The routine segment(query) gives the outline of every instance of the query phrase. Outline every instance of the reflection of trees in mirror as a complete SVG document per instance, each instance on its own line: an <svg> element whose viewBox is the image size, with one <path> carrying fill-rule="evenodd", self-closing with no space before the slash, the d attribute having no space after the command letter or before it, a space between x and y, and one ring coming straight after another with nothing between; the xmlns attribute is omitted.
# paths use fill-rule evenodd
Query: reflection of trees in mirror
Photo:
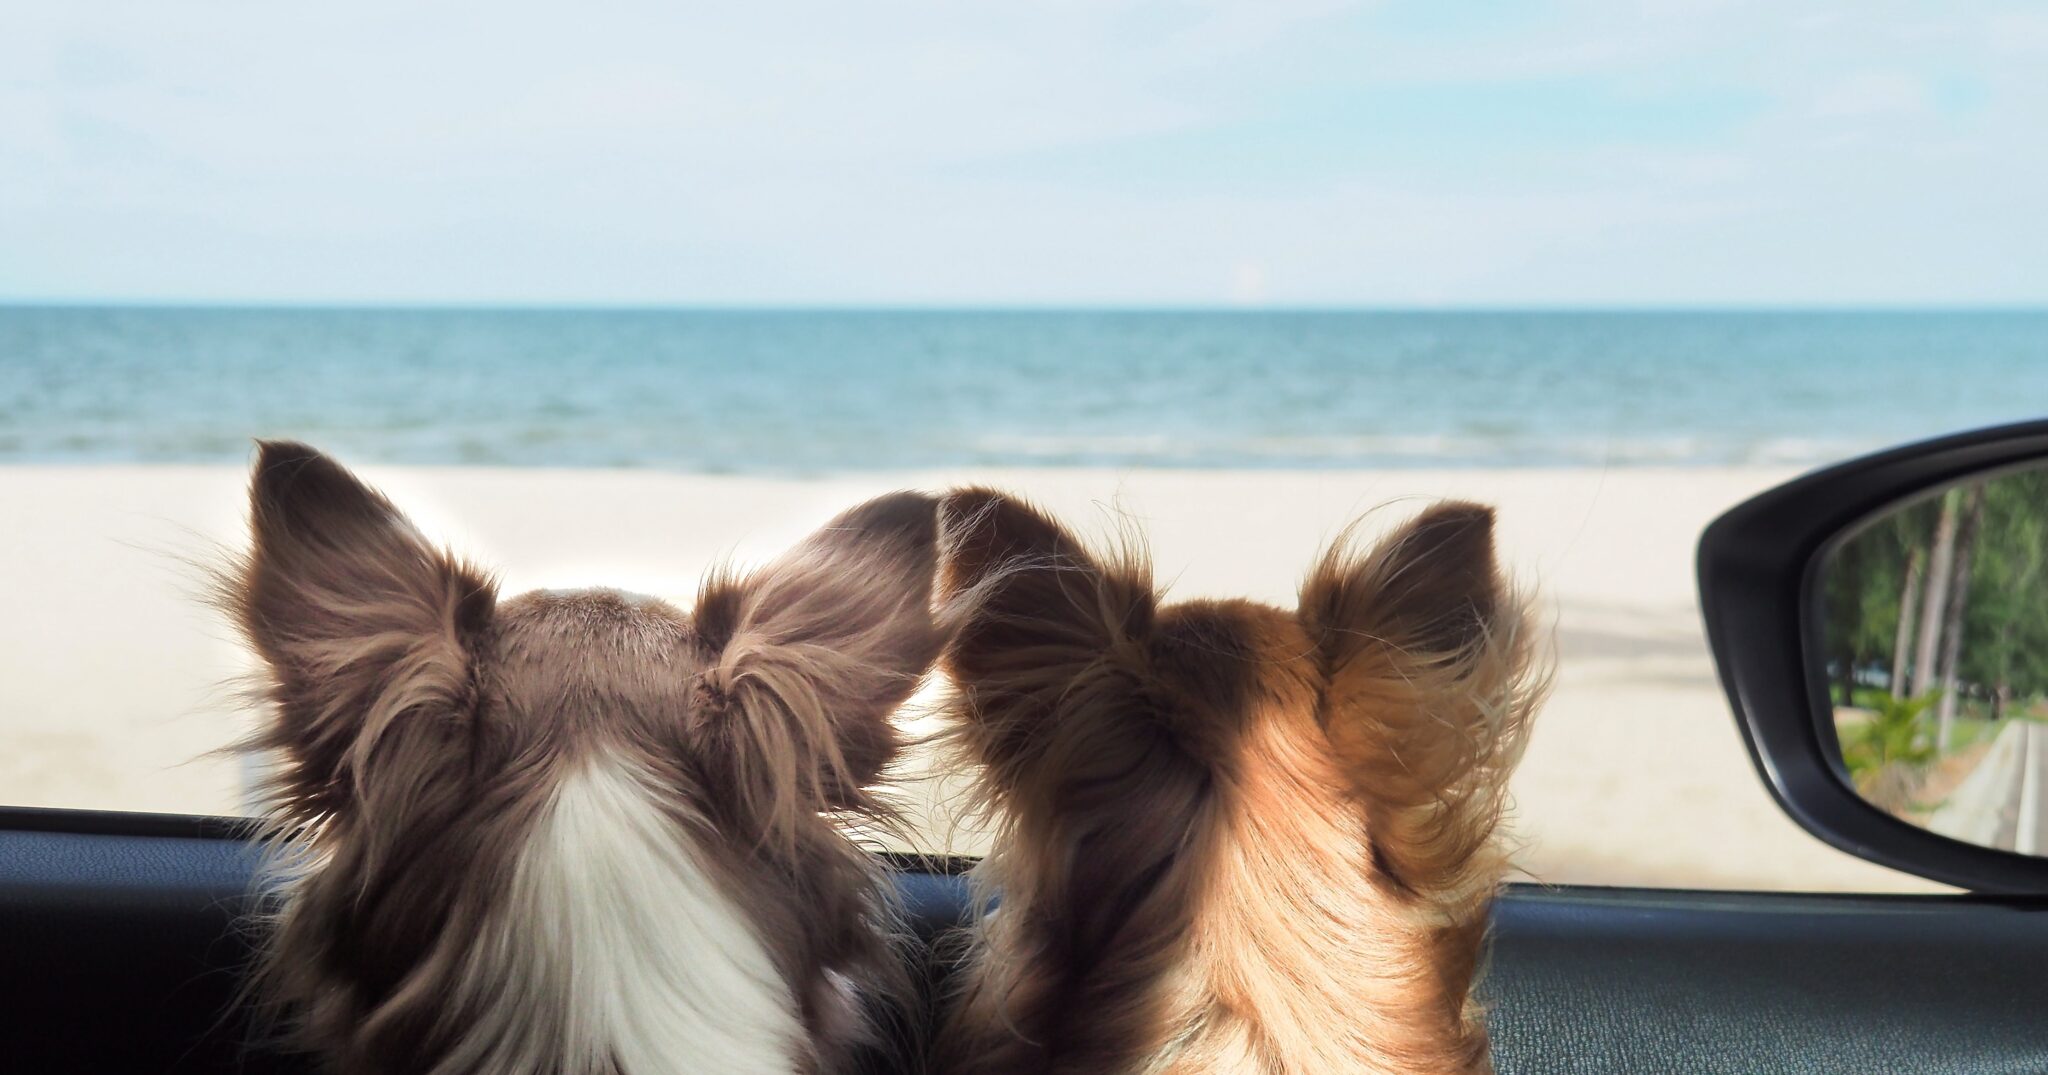
<svg viewBox="0 0 2048 1075"><path fill-rule="evenodd" d="M1866 799L1896 814L1912 807L1928 764L1937 754L1922 716L1936 701L1934 694L1904 700L1885 693L1865 697L1869 709L1845 708L1837 709L1837 731L1844 761L1858 790Z"/></svg>
<svg viewBox="0 0 2048 1075"><path fill-rule="evenodd" d="M1964 484L1894 510L1838 546L1824 566L1821 599L1827 675L1845 764L1859 791L1873 803L1905 819L1945 829L1937 813L1963 809L1949 799L1975 796L1980 787L2012 788L2012 796L2045 801L2035 782L2036 751L2021 742L1993 749L2005 727L2048 719L2048 470L2035 469ZM1970 779L1980 765L2031 767L2005 781L2000 773Z"/></svg>

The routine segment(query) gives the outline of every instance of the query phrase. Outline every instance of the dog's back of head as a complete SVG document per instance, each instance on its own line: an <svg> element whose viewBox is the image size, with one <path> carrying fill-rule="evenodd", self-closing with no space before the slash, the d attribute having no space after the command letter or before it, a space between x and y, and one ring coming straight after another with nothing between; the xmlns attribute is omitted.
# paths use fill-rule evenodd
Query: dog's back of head
<svg viewBox="0 0 2048 1075"><path fill-rule="evenodd" d="M1385 1071L1468 1070L1485 1061L1484 1033L1469 1002L1489 900L1504 867L1496 828L1540 687L1525 608L1496 565L1490 510L1461 502L1434 507L1373 545L1341 540L1313 568L1292 611L1239 600L1164 603L1135 544L1099 554L1047 515L998 492L969 488L944 499L941 598L958 629L944 662L957 684L953 744L980 767L979 798L1001 826L984 881L1002 888L1002 907L984 926L985 955L971 973L941 1046L943 1070L1127 1072L1183 1049L1196 1069L1237 1049L1199 1041L1233 1007L1236 1033L1272 1037L1241 1059L1296 1066L1338 1055L1311 1041L1313 1018L1276 1010L1300 1003L1218 968L1263 950L1283 991L1302 981L1301 997L1387 1008L1354 1024L1352 1010L1323 1013L1331 1040L1379 1025L1381 1039L1353 1050L1391 1058ZM1313 936L1344 915L1413 936L1378 950L1400 983L1365 983L1349 996L1330 968L1350 968L1339 952L1314 953Z"/></svg>
<svg viewBox="0 0 2048 1075"><path fill-rule="evenodd" d="M502 600L490 575L428 543L391 503L326 456L297 443L262 444L251 490L251 550L221 576L220 598L261 660L267 713L248 746L273 758L269 821L280 851L283 905L259 985L288 1008L306 1040L346 1070L605 1072L759 1069L766 1056L790 1070L830 1070L860 1032L857 988L901 989L875 868L827 815L889 816L871 788L900 748L889 713L916 688L942 643L930 606L936 551L934 501L902 493L858 506L758 571L714 573L691 610L614 591L536 592Z"/></svg>

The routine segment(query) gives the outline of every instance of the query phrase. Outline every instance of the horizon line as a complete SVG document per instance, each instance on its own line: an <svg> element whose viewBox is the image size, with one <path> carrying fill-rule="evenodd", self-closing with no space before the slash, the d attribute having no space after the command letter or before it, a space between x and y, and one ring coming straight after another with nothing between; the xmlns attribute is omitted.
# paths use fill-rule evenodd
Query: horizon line
<svg viewBox="0 0 2048 1075"><path fill-rule="evenodd" d="M1812 303L1662 302L1353 304L1339 303L902 303L778 302L774 303L600 302L493 300L467 301L415 300L317 300L0 297L0 309L97 309L319 312L784 313L1165 313L1188 314L1438 313L1511 314L1564 313L2048 313L2048 300L2025 302L1816 302Z"/></svg>

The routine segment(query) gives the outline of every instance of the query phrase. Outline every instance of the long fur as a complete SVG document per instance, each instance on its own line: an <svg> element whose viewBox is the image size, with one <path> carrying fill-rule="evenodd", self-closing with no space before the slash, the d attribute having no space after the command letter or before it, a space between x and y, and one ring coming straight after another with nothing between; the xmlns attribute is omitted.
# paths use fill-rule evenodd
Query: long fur
<svg viewBox="0 0 2048 1075"><path fill-rule="evenodd" d="M888 825L889 809L870 789L897 754L889 712L915 689L941 644L930 606L937 537L932 498L900 493L855 508L773 563L751 573L716 572L694 613L615 591L537 592L501 601L489 576L425 542L387 500L305 445L264 443L251 488L252 549L221 574L218 599L262 659L266 717L246 748L275 757L266 822L273 850L266 882L275 912L253 981L300 1041L341 1072L521 1073L765 1072L827 1075L852 1070L885 1033L910 1025L911 987L893 940L899 931L882 869L847 837L842 822Z"/></svg>
<svg viewBox="0 0 2048 1075"><path fill-rule="evenodd" d="M785 1071L803 1050L795 1000L756 930L690 841L677 841L658 787L631 763L596 757L560 784L512 869L502 902L491 910L481 934L466 952L468 967L454 982L456 1006L471 1013L464 1035L436 1067L451 1071L653 1072L684 1069L735 1071Z"/></svg>
<svg viewBox="0 0 2048 1075"><path fill-rule="evenodd" d="M1369 551L1341 541L1310 574L1294 612L1237 600L1163 605L1141 553L1096 554L1045 515L996 492L971 488L944 500L942 594L960 625L944 661L956 684L951 744L979 772L978 797L998 822L994 851L975 873L987 912L968 936L958 991L935 1045L933 1070L953 1075L1293 1072L1439 1075L1490 1071L1483 1020L1470 995L1483 948L1487 909L1504 867L1497 831L1511 772L1544 684L1526 612L1495 566L1489 510L1457 502L1436 507Z"/></svg>

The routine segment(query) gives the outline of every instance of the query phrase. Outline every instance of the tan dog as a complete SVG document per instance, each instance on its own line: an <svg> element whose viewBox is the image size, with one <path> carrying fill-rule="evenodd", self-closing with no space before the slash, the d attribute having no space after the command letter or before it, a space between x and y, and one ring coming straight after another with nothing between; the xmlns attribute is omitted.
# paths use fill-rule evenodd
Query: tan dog
<svg viewBox="0 0 2048 1075"><path fill-rule="evenodd" d="M1432 508L1366 553L1338 544L1310 574L1293 612L1242 600L1163 604L1140 557L1095 555L1050 518L997 492L967 489L944 499L942 593L965 619L944 660L958 687L953 741L979 769L979 794L1001 830L976 880L1001 903L979 926L933 1065L943 1075L1210 1075L1225 1073L1444 1075L1490 1071L1484 1022L1470 995L1504 861L1495 830L1540 690L1527 615L1496 567L1490 509L1456 502Z"/></svg>

